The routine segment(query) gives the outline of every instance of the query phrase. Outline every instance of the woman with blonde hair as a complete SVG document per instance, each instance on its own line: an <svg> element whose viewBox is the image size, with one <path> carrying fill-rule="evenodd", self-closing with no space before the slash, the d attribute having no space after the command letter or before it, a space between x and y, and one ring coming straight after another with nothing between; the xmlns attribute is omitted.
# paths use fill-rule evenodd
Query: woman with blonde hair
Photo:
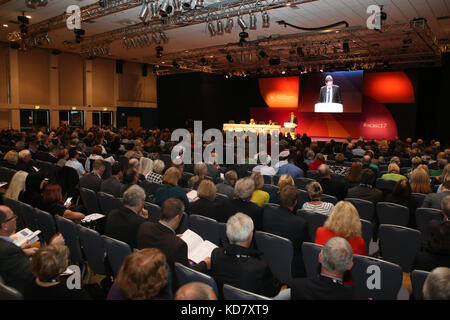
<svg viewBox="0 0 450 320"><path fill-rule="evenodd" d="M289 174L284 174L280 176L278 183L278 192L270 194L269 203L272 203L279 204L279 195L280 191L284 186L289 185L295 186L294 180L292 178ZM297 211L295 210L301 209L299 201L297 201L297 204L294 210Z"/></svg>
<svg viewBox="0 0 450 320"><path fill-rule="evenodd" d="M28 177L28 172L22 171L23 170L16 172L13 176L9 184L9 186L5 194L5 197L16 200L19 200L19 196L25 189L26 181L27 175Z"/></svg>
<svg viewBox="0 0 450 320"><path fill-rule="evenodd" d="M389 164L388 169L388 173L382 175L381 178L385 180L390 180L395 181L404 180L408 179L406 177L400 174L400 167L395 163L393 162Z"/></svg>
<svg viewBox="0 0 450 320"><path fill-rule="evenodd" d="M201 181L201 182L197 190L197 194L199 198L198 200L189 204L189 214L196 214L208 217L217 220L216 213L217 207L217 203L215 202L216 198L216 187L212 181L205 179Z"/></svg>
<svg viewBox="0 0 450 320"><path fill-rule="evenodd" d="M18 152L14 151L15 150L10 150L4 155L1 166L13 169L15 169L18 162L19 158Z"/></svg>
<svg viewBox="0 0 450 320"><path fill-rule="evenodd" d="M206 178L208 171L208 169L206 163L202 162L194 164L194 176L189 179L188 184L189 188L197 190L198 187L202 181L202 180Z"/></svg>
<svg viewBox="0 0 450 320"><path fill-rule="evenodd" d="M366 255L366 245L362 237L362 227L359 215L353 204L347 201L339 201L335 206L329 217L325 222L323 227L319 227L316 231L315 242L317 244L323 245L330 239L337 236L344 238L349 242L353 249L353 254Z"/></svg>
<svg viewBox="0 0 450 320"><path fill-rule="evenodd" d="M450 164L447 164L444 168L441 175L437 177L436 176L436 181L439 185L440 184L436 192L436 193L440 193L442 190L442 184L444 180L445 182L445 178L447 174L450 174Z"/></svg>
<svg viewBox="0 0 450 320"><path fill-rule="evenodd" d="M310 201L303 204L302 209L329 216L334 207L332 203L327 202L323 202L321 199L323 194L323 190L321 186L317 181L314 181L309 183L306 187Z"/></svg>
<svg viewBox="0 0 450 320"><path fill-rule="evenodd" d="M178 186L178 182L181 177L180 171L174 167L167 169L163 176L163 181L162 186L158 188L155 194L155 202L161 207L164 201L170 198L176 198L181 200L184 204L187 209L189 205L189 201L186 195L186 191L182 188Z"/></svg>
<svg viewBox="0 0 450 320"><path fill-rule="evenodd" d="M414 170L411 174L410 180L411 190L414 193L420 193L427 194L432 192L429 175L426 170L420 166Z"/></svg>
<svg viewBox="0 0 450 320"><path fill-rule="evenodd" d="M261 208L264 204L269 202L269 198L270 198L269 194L261 189L264 187L264 180L263 176L259 173L253 173L251 176L255 183L255 189L250 200L254 202L260 206Z"/></svg>

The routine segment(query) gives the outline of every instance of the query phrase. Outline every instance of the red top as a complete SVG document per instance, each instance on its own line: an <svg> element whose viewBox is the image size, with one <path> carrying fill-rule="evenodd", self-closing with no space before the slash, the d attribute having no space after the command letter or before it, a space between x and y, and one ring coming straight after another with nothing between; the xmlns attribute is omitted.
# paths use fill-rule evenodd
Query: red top
<svg viewBox="0 0 450 320"><path fill-rule="evenodd" d="M318 170L318 167L322 164L323 164L325 163L320 160L315 160L309 164L309 168L308 169L312 171L314 171Z"/></svg>
<svg viewBox="0 0 450 320"><path fill-rule="evenodd" d="M330 239L337 236L342 237L340 236L335 234L331 231L323 227L319 227L316 231L315 243L318 244L323 245ZM366 255L366 245L362 237L358 237L360 238L353 238L347 239L353 250L353 254L364 255Z"/></svg>

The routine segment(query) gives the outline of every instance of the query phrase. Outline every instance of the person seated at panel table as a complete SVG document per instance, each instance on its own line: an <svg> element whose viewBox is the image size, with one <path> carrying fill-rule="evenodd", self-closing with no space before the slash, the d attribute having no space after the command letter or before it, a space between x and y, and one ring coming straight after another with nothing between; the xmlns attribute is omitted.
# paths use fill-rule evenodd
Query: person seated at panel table
<svg viewBox="0 0 450 320"><path fill-rule="evenodd" d="M274 125L272 121L273 120L269 120L268 125Z"/></svg>
<svg viewBox="0 0 450 320"><path fill-rule="evenodd" d="M249 124L252 125L256 125L256 123L254 119L253 118L251 119L250 120Z"/></svg>

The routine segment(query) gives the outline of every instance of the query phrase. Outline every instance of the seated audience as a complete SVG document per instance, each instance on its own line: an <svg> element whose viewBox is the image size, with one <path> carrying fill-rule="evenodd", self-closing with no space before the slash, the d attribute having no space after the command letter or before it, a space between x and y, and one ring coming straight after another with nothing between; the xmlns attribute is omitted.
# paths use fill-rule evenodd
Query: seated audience
<svg viewBox="0 0 450 320"><path fill-rule="evenodd" d="M295 162L297 158L296 154L292 153L289 153L288 158L288 160L286 164L280 166L277 172L278 175L288 174L289 175L294 179L304 177L304 173L302 169L301 169L295 165ZM281 157L281 152L280 155Z"/></svg>
<svg viewBox="0 0 450 320"><path fill-rule="evenodd" d="M363 169L361 173L360 180L360 185L350 188L347 193L347 198L356 198L373 202L375 204L380 201L382 201L383 195L382 191L375 188L376 176L373 170L367 169Z"/></svg>
<svg viewBox="0 0 450 320"><path fill-rule="evenodd" d="M390 163L388 167L388 173L382 175L381 178L385 180L390 180L395 181L404 180L408 179L406 177L400 174L400 167L395 163Z"/></svg>
<svg viewBox="0 0 450 320"><path fill-rule="evenodd" d="M19 200L19 195L23 192L25 191L25 185L26 179L28 175L28 172L24 171L17 171L13 176L5 193L4 196L10 199Z"/></svg>
<svg viewBox="0 0 450 320"><path fill-rule="evenodd" d="M25 191L19 195L19 201L26 203L34 207L42 207L42 197L41 193L44 187L48 182L41 171L33 173L29 173L26 178L25 185Z"/></svg>
<svg viewBox="0 0 450 320"><path fill-rule="evenodd" d="M231 199L233 198L235 184L238 179L237 173L233 170L230 170L225 173L224 178L225 178L223 182L216 185L216 192L219 193L226 195Z"/></svg>
<svg viewBox="0 0 450 320"><path fill-rule="evenodd" d="M440 193L442 190L442 183L444 180L446 175L449 174L450 174L450 164L446 165L441 175L437 177L436 178L436 183L439 184L438 188L436 192L436 193Z"/></svg>
<svg viewBox="0 0 450 320"><path fill-rule="evenodd" d="M259 154L255 155L256 159L257 157L258 165L253 168L252 171L254 173L259 173L262 175L271 176L275 176L276 172L274 168L270 166L271 157L265 152L261 152Z"/></svg>
<svg viewBox="0 0 450 320"><path fill-rule="evenodd" d="M181 177L178 183L180 187L184 188L188 188L188 177L185 175L183 175L184 169L184 163L181 157L179 156L177 156L172 162L172 167L176 168L180 173L180 177Z"/></svg>
<svg viewBox="0 0 450 320"><path fill-rule="evenodd" d="M146 196L145 191L140 186L136 185L126 190L122 200L123 206L113 210L108 214L106 220L105 235L124 242L130 245L131 248L137 248L136 238L140 225L148 219L148 211L144 208Z"/></svg>
<svg viewBox="0 0 450 320"><path fill-rule="evenodd" d="M230 243L228 246L214 249L211 255L211 267L210 274L216 281L220 289L225 283L257 294L269 297L275 296L280 292L281 284L273 275L267 263L263 258L261 252L255 249L249 249L253 239L254 225L252 219L248 216L242 213L236 213L227 220L226 231L227 237Z"/></svg>
<svg viewBox="0 0 450 320"><path fill-rule="evenodd" d="M208 217L213 219L217 219L216 218L217 203L215 202L216 198L216 187L212 181L205 179L200 183L197 192L199 199L196 201L189 204L189 210L188 210L190 214L196 214Z"/></svg>
<svg viewBox="0 0 450 320"><path fill-rule="evenodd" d="M321 200L323 192L321 185L315 181L309 183L306 187L310 201L303 204L302 209L329 216L334 207L333 203L325 202Z"/></svg>
<svg viewBox="0 0 450 320"><path fill-rule="evenodd" d="M79 178L83 177L86 173L85 169L78 159L79 159L79 154L76 148L74 147L73 147L69 149L69 159L66 163L65 166L71 167L76 170L79 176Z"/></svg>
<svg viewBox="0 0 450 320"><path fill-rule="evenodd" d="M181 200L186 208L189 206L189 201L186 195L186 191L182 188L178 186L178 182L180 178L180 172L175 167L171 167L164 173L162 186L157 189L155 196L156 198L154 202L160 206L162 206L165 201L170 198L177 198Z"/></svg>
<svg viewBox="0 0 450 320"><path fill-rule="evenodd" d="M330 169L327 164L323 164L318 167L317 173L318 171L319 182L323 190L324 194L335 196L338 200L342 200L346 197L347 191L347 187L345 183L339 179L331 179L331 173Z"/></svg>
<svg viewBox="0 0 450 320"><path fill-rule="evenodd" d="M444 169L447 165L448 163L447 159L440 159L438 162L437 169L435 170L431 170L430 172L430 176L432 177L436 177L441 175Z"/></svg>
<svg viewBox="0 0 450 320"><path fill-rule="evenodd" d="M32 157L30 151L26 149L19 151L19 158L18 162L16 166L17 171L21 170L30 173L38 171L34 169Z"/></svg>
<svg viewBox="0 0 450 320"><path fill-rule="evenodd" d="M44 246L33 255L31 263L31 269L36 279L25 286L24 297L25 300L89 300L90 298L84 289L69 288L65 280L61 278L61 274L67 269L69 258L69 248L62 244L54 244L52 245Z"/></svg>
<svg viewBox="0 0 450 320"><path fill-rule="evenodd" d="M137 236L137 244L139 249L148 248L158 248L166 257L167 261L173 270L173 266L176 261L186 266L190 266L188 258L188 251L186 242L185 242L177 236L176 232L183 218L183 213L185 208L183 203L181 200L173 198L169 198L162 204L160 219L157 223L147 221L140 225ZM211 267L211 259L208 257L203 261L191 267L196 270L201 272L205 272Z"/></svg>
<svg viewBox="0 0 450 320"><path fill-rule="evenodd" d="M446 300L446 301L450 300L450 268L446 267L438 267L431 272L428 276L424 283L422 291L424 300Z"/></svg>
<svg viewBox="0 0 450 320"><path fill-rule="evenodd" d="M120 162L116 162L112 165L111 170L111 177L107 179L102 181L100 188L100 191L103 192L110 194L117 198L118 198L122 196L122 190L123 186L121 182L123 175L122 166Z"/></svg>
<svg viewBox="0 0 450 320"><path fill-rule="evenodd" d="M321 153L317 153L315 156L315 160L308 165L308 170L312 170L313 171L318 170L319 166L323 164L325 164L325 159L323 154Z"/></svg>
<svg viewBox="0 0 450 320"><path fill-rule="evenodd" d="M347 175L345 180L349 189L353 187L358 186L360 183L360 179L362 170L362 166L360 162L352 162L348 175Z"/></svg>
<svg viewBox="0 0 450 320"><path fill-rule="evenodd" d="M217 297L212 288L208 285L204 283L200 282L190 282L180 287L175 294L174 300L217 300Z"/></svg>
<svg viewBox="0 0 450 320"><path fill-rule="evenodd" d="M166 268L166 259L163 253L159 250L155 248L147 248L134 252L126 257L121 267L118 275L107 296L107 300L151 300L170 299L170 289L168 275L168 271Z"/></svg>
<svg viewBox="0 0 450 320"><path fill-rule="evenodd" d="M333 237L326 241L319 255L318 260L320 264L320 273L317 277L311 278L294 279L292 282L291 299L294 300L351 300L356 299L356 294L352 286L344 285L344 275L352 269L353 265L353 251L351 246L348 241L340 237Z"/></svg>
<svg viewBox="0 0 450 320"><path fill-rule="evenodd" d="M198 187L202 180L206 178L206 176L208 173L208 168L206 164L207 163L201 162L200 163L196 163L194 166L194 176L188 180L188 187L192 189L197 190Z"/></svg>
<svg viewBox="0 0 450 320"><path fill-rule="evenodd" d="M132 169L133 168L128 168L123 176L123 183L121 188L121 192L122 194L132 186L137 185L139 182L139 176L136 170Z"/></svg>
<svg viewBox="0 0 450 320"><path fill-rule="evenodd" d="M264 204L269 202L269 193L266 192L261 189L264 187L264 180L263 176L259 173L253 173L251 176L255 183L255 189L250 200L262 207L263 205Z"/></svg>
<svg viewBox="0 0 450 320"><path fill-rule="evenodd" d="M69 153L68 149L64 148L59 151L56 163L56 165L60 167L64 167L69 159Z"/></svg>
<svg viewBox="0 0 450 320"><path fill-rule="evenodd" d="M440 210L441 208L441 202L446 196L450 195L450 175L448 174L447 174L443 182L440 193L431 193L427 194L423 202L422 207L427 208L432 208Z"/></svg>
<svg viewBox="0 0 450 320"><path fill-rule="evenodd" d="M269 203L272 203L279 204L279 193L282 187L284 187L286 185L290 185L295 186L294 182L291 176L287 174L284 174L280 176L278 183L278 192L270 194ZM296 211L299 209L301 209L300 204L298 201L295 208L295 212Z"/></svg>
<svg viewBox="0 0 450 320"><path fill-rule="evenodd" d="M217 222L224 222L228 221L229 217L233 215L238 212L244 213L252 218L256 230L261 230L262 216L262 208L255 203L250 200L255 188L255 184L253 179L249 177L240 179L236 182L235 186L234 195L234 199L225 201L219 207L217 211Z"/></svg>
<svg viewBox="0 0 450 320"><path fill-rule="evenodd" d="M412 172L410 178L411 191L414 193L419 193L428 194L432 192L431 186L430 185L430 181L429 174L426 169L420 166Z"/></svg>
<svg viewBox="0 0 450 320"><path fill-rule="evenodd" d="M342 153L338 153L335 157L335 164L331 166L330 167L331 172L337 174L341 175L345 177L348 176L348 175L350 171L350 167L344 166L345 157L344 156Z"/></svg>
<svg viewBox="0 0 450 320"><path fill-rule="evenodd" d="M445 221L431 229L427 244L428 244L426 250L418 252L414 260L413 269L421 270L430 271L437 267L450 267L450 221Z"/></svg>
<svg viewBox="0 0 450 320"><path fill-rule="evenodd" d="M147 181L155 183L162 184L162 180L163 176L162 173L164 169L165 165L163 161L161 160L155 160L153 163L152 169L151 173L150 171L146 177L146 179Z"/></svg>
<svg viewBox="0 0 450 320"><path fill-rule="evenodd" d="M97 145L93 147L92 152L88 158L87 159L85 165L86 172L88 172L88 174L91 170L91 160L103 160L102 153L102 147L98 145Z"/></svg>
<svg viewBox="0 0 450 320"><path fill-rule="evenodd" d="M19 156L17 152L13 150L9 150L4 156L2 160L1 166L4 167L16 170L17 169L17 165L19 158Z"/></svg>
<svg viewBox="0 0 450 320"><path fill-rule="evenodd" d="M99 192L101 187L102 181L102 176L105 171L106 166L105 165L104 160L98 159L93 162L93 170L87 175L80 178L79 182L79 186L97 192Z"/></svg>
<svg viewBox="0 0 450 320"><path fill-rule="evenodd" d="M280 198L280 208L266 207L264 208L263 217L263 230L286 238L292 241L294 252L292 264L292 277L300 277L305 276L306 273L303 261L302 252L302 244L306 241L310 241L307 226L307 222L301 217L297 216L295 208L298 200L299 192L295 186L289 185L285 185L280 190L279 198Z"/></svg>
<svg viewBox="0 0 450 320"><path fill-rule="evenodd" d="M85 215L79 212L70 210L69 207L72 205L70 204L66 207L63 203L62 190L60 185L56 184L50 184L45 186L42 195L42 204L41 209L53 215L58 215L71 220L78 223L85 218Z"/></svg>
<svg viewBox="0 0 450 320"><path fill-rule="evenodd" d="M362 237L361 222L357 210L350 202L344 201L340 201L335 206L331 214L325 222L323 227L319 227L316 231L315 243L323 245L331 238L338 236L344 238L349 242L353 249L354 254L365 255L366 253L366 245Z"/></svg>
<svg viewBox="0 0 450 320"><path fill-rule="evenodd" d="M406 207L409 209L410 215L408 226L412 228L416 228L415 213L416 209L419 205L417 201L411 196L411 189L409 181L406 179L402 179L397 182L391 194L387 194L384 200L386 202L395 203Z"/></svg>

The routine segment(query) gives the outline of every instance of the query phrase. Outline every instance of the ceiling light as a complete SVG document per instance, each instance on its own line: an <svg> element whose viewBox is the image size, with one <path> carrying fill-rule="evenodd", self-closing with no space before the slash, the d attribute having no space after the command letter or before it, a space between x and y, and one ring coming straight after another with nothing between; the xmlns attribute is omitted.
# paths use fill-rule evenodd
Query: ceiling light
<svg viewBox="0 0 450 320"><path fill-rule="evenodd" d="M250 13L250 29L252 30L256 30L257 27L256 26L257 21L256 16L254 13Z"/></svg>
<svg viewBox="0 0 450 320"><path fill-rule="evenodd" d="M29 15L25 16L25 17L29 19L33 18Z"/></svg>
<svg viewBox="0 0 450 320"><path fill-rule="evenodd" d="M48 0L39 0L38 2L38 6L41 6L42 7L47 5L48 4Z"/></svg>
<svg viewBox="0 0 450 320"><path fill-rule="evenodd" d="M234 22L232 18L227 17L226 25L225 26L225 30L227 33L231 33L231 32L233 28Z"/></svg>
<svg viewBox="0 0 450 320"><path fill-rule="evenodd" d="M285 73L286 75L286 70L285 72L284 70L280 73L284 75Z"/></svg>
<svg viewBox="0 0 450 320"><path fill-rule="evenodd" d="M210 22L208 22L207 25L208 30L210 34L210 36L215 36L216 33L214 25Z"/></svg>
<svg viewBox="0 0 450 320"><path fill-rule="evenodd" d="M262 27L265 28L269 28L270 26L270 18L266 10L262 15L262 20L263 22Z"/></svg>
<svg viewBox="0 0 450 320"><path fill-rule="evenodd" d="M217 20L217 34L219 35L223 35L224 33L224 28L223 24L221 20Z"/></svg>
<svg viewBox="0 0 450 320"><path fill-rule="evenodd" d="M36 3L35 0L27 0L25 1L26 7L30 8L33 9L37 8L36 7Z"/></svg>
<svg viewBox="0 0 450 320"><path fill-rule="evenodd" d="M9 28L8 24L3 24L3 27L7 28L8 26Z"/></svg>
<svg viewBox="0 0 450 320"><path fill-rule="evenodd" d="M157 58L161 58L162 56L163 47L159 46L158 46L154 49L156 49L156 56Z"/></svg>

